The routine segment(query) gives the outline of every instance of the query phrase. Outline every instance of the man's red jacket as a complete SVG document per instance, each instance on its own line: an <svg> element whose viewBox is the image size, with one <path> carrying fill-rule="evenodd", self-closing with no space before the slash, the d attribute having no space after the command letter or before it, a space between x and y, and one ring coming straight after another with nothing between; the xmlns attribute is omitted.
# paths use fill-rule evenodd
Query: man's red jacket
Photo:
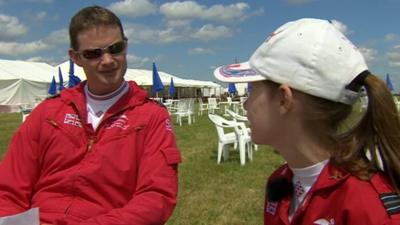
<svg viewBox="0 0 400 225"><path fill-rule="evenodd" d="M40 218L42 222L54 224L110 225L123 224L164 224L171 214L176 203L177 191L177 165L181 160L180 153L177 148L169 115L166 109L146 97L146 93L133 82L129 82L130 90L110 108L95 131L87 122L87 112L83 84L75 88L64 90L61 95L45 101L34 109L12 138L7 154L0 164L0 216L15 214L33 207L40 207Z"/></svg>
<svg viewBox="0 0 400 225"><path fill-rule="evenodd" d="M368 225L400 225L400 197L396 194L386 178L380 173L375 174L369 181L360 180L346 172L335 167L329 162L323 170L311 189L307 194L302 203L294 214L290 223L288 217L291 201L291 195L282 195L286 187L280 187L280 190L270 191L281 195L281 199L277 201L271 201L271 195L266 200L264 214L264 224L267 225ZM278 180L285 179L290 182L293 175L288 165L284 165L272 174L268 182L270 189L273 182L278 181L282 185L289 183ZM279 189L279 184L274 186Z"/></svg>

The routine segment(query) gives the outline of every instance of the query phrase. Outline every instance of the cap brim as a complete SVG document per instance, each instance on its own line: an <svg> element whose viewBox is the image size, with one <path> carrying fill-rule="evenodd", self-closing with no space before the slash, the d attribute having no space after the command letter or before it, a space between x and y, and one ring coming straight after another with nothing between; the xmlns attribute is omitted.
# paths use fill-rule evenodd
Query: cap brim
<svg viewBox="0 0 400 225"><path fill-rule="evenodd" d="M266 80L266 78L258 74L255 70L251 69L248 62L245 62L241 63L232 64L221 66L214 70L214 76L219 80L223 82L241 83L248 82L252 82L257 81Z"/></svg>

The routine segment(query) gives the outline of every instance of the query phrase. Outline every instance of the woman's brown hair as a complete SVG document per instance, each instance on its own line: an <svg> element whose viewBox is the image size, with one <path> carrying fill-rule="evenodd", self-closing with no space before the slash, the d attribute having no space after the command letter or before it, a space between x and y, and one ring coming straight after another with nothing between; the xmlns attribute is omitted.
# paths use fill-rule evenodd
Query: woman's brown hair
<svg viewBox="0 0 400 225"><path fill-rule="evenodd" d="M396 106L391 93L384 82L372 73L364 78L363 84L368 98L368 105L366 111L360 120L353 126L343 131L342 125L352 113L352 106L311 96L307 98L305 104L308 104L304 112L306 124L313 124L308 125L322 141L330 146L332 163L358 177L367 180L377 171L383 170L398 193L400 192L400 121Z"/></svg>

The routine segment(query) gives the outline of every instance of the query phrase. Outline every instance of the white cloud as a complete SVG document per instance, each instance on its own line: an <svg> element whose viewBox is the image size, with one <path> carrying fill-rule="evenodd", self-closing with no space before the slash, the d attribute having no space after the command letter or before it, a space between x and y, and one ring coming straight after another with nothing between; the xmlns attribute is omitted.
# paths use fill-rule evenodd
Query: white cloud
<svg viewBox="0 0 400 225"><path fill-rule="evenodd" d="M389 66L394 67L400 67L400 45L396 45L391 51L386 54L387 59L388 57Z"/></svg>
<svg viewBox="0 0 400 225"><path fill-rule="evenodd" d="M224 21L228 21L238 19L242 20L246 18L246 10L250 8L248 4L240 2L241 3L232 4L227 6L219 5L214 5L204 12L204 18L212 20Z"/></svg>
<svg viewBox="0 0 400 225"><path fill-rule="evenodd" d="M215 26L210 24L206 24L208 25L205 25L197 31L192 34L191 37L196 39L205 40L220 39L218 38L228 37L232 36L232 31L230 31L227 27L223 26Z"/></svg>
<svg viewBox="0 0 400 225"><path fill-rule="evenodd" d="M34 20L38 21L42 21L46 18L47 14L47 12L43 11L39 11L41 12L38 12L33 16Z"/></svg>
<svg viewBox="0 0 400 225"><path fill-rule="evenodd" d="M400 36L396 34L390 33L386 35L385 36L385 41L392 42L390 41L395 41L400 39Z"/></svg>
<svg viewBox="0 0 400 225"><path fill-rule="evenodd" d="M177 42L185 39L185 36L182 36L182 33L176 32L178 31L172 28L168 28L165 30L163 30L158 33L158 42L163 43L168 43Z"/></svg>
<svg viewBox="0 0 400 225"><path fill-rule="evenodd" d="M17 56L33 54L39 52L49 50L61 45L69 45L69 38L67 29L62 29L51 32L45 39L24 43L12 42L0 42L0 55L9 56ZM31 59L36 59L36 56Z"/></svg>
<svg viewBox="0 0 400 225"><path fill-rule="evenodd" d="M156 5L152 4L150 1L146 0L124 0L122 1L116 2L109 5L108 8L117 14L118 14L130 17L139 17L144 16L155 13L156 11Z"/></svg>
<svg viewBox="0 0 400 225"><path fill-rule="evenodd" d="M169 20L166 22L166 26L168 27L175 28L185 28L190 27L191 21L189 20Z"/></svg>
<svg viewBox="0 0 400 225"><path fill-rule="evenodd" d="M339 30L344 34L347 35L351 33L351 32L345 24L337 20L331 20L331 23Z"/></svg>
<svg viewBox="0 0 400 225"><path fill-rule="evenodd" d="M136 43L149 42L153 42L157 41L158 37L158 31L147 26L141 25L126 24L124 30L125 28L125 34L128 38L129 43Z"/></svg>
<svg viewBox="0 0 400 225"><path fill-rule="evenodd" d="M17 17L10 16L2 14L0 14L0 41L3 41L12 40L19 37L23 36L27 33L27 29L26 26L20 23Z"/></svg>
<svg viewBox="0 0 400 225"><path fill-rule="evenodd" d="M40 51L42 51L50 49L51 47L41 41L36 41L34 42L25 43L9 42L0 42L0 55L9 56L14 56L30 54Z"/></svg>
<svg viewBox="0 0 400 225"><path fill-rule="evenodd" d="M29 22L35 22L40 23L44 22L48 23L50 19L49 20L48 15L46 11L33 11L29 8L24 11L24 14L25 20L29 20Z"/></svg>
<svg viewBox="0 0 400 225"><path fill-rule="evenodd" d="M182 41L187 41L192 39L205 41L222 38L228 37L232 36L232 31L228 28L224 26L205 25L199 29L195 30L189 24L185 26L182 26L186 23L179 24L180 23L169 24L169 26L162 30L156 29L146 26L134 24L125 24L125 33L128 38L130 43L156 43L160 44L181 42Z"/></svg>
<svg viewBox="0 0 400 225"><path fill-rule="evenodd" d="M213 5L208 8L193 1L186 1L180 2L176 1L174 2L166 3L160 6L160 12L165 15L169 19L175 20L184 19L199 19L219 21L230 21L238 19L241 20L245 19L247 16L246 11L251 7L246 3L240 2L235 4L231 4L226 6L219 4Z"/></svg>
<svg viewBox="0 0 400 225"><path fill-rule="evenodd" d="M197 47L197 48L190 49L189 48L188 53L193 55L194 54L208 54L213 53L213 50L211 49Z"/></svg>
<svg viewBox="0 0 400 225"><path fill-rule="evenodd" d="M185 1L181 2L175 1L176 2L172 2L166 3L160 6L160 12L165 15L168 19L191 19L199 17L201 17L205 7L193 1Z"/></svg>
<svg viewBox="0 0 400 225"><path fill-rule="evenodd" d="M49 45L54 46L60 44L69 44L69 36L68 31L65 27L64 29L54 31L49 34L43 41L45 43Z"/></svg>
<svg viewBox="0 0 400 225"><path fill-rule="evenodd" d="M131 43L144 43L142 42L151 43L169 43L186 40L188 35L185 36L186 33L190 33L186 29L186 27L177 29L171 27L163 30L152 29L152 28L146 26L129 24L125 26L125 31L126 35Z"/></svg>
<svg viewBox="0 0 400 225"><path fill-rule="evenodd" d="M376 55L377 55L377 51L374 49L363 47L359 47L359 50L362 54L367 62L370 62L374 60Z"/></svg>
<svg viewBox="0 0 400 225"><path fill-rule="evenodd" d="M49 58L43 57L37 56L39 57L32 57L25 60L25 61L36 62L43 62L53 66L55 66L59 64L59 61L53 58Z"/></svg>
<svg viewBox="0 0 400 225"><path fill-rule="evenodd" d="M316 0L287 0L288 3L292 5L300 5L307 4Z"/></svg>
<svg viewBox="0 0 400 225"><path fill-rule="evenodd" d="M131 68L139 68L143 67L146 63L150 61L150 58L146 57L140 57L133 54L128 54L127 57L128 67Z"/></svg>

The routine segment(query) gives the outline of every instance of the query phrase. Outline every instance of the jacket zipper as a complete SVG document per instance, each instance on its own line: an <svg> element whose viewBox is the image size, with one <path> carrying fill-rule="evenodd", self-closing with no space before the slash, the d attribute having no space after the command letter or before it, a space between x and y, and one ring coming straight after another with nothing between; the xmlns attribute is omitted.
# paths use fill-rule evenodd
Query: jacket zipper
<svg viewBox="0 0 400 225"><path fill-rule="evenodd" d="M125 107L113 114L106 117L103 117L99 123L99 124L96 130L95 131L94 135L90 135L88 138L87 151L88 153L91 152L97 136L98 132L99 131L101 127L103 122L109 118L125 110L131 106L127 106ZM77 104L73 101L71 102L76 110L77 114L78 112L78 117L80 118L82 122L82 126L84 126L84 125L80 111L78 109ZM88 133L88 130L87 132L85 128L85 133Z"/></svg>
<svg viewBox="0 0 400 225"><path fill-rule="evenodd" d="M95 136L90 136L88 140L87 151L87 152L91 152L93 146L95 141Z"/></svg>

